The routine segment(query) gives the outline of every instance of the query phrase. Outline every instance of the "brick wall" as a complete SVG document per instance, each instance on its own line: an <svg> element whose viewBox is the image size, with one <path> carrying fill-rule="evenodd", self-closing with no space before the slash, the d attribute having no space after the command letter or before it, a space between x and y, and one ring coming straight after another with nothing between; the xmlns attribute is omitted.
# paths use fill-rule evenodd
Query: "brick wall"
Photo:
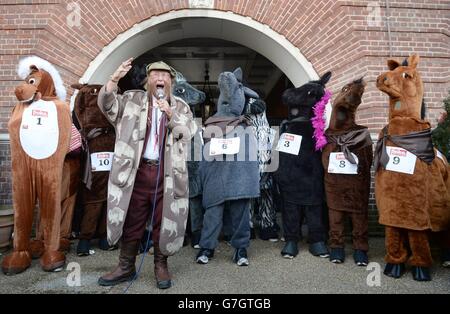
<svg viewBox="0 0 450 314"><path fill-rule="evenodd" d="M254 0L215 0L215 9L233 12L266 24L296 45L319 73L331 70L334 74L329 87L335 92L350 80L364 75L369 84L358 114L359 122L367 125L376 134L386 122L388 98L377 90L374 83L378 75L386 69L386 60L389 54L385 1L305 0L276 0L272 1ZM81 10L81 28L69 27L66 18L71 12L66 7L73 1L53 0L1 0L0 11L0 111L0 133L5 133L10 112L15 101L13 90L18 81L14 71L18 61L24 55L35 54L47 59L58 67L66 84L78 81L92 60L117 36L139 22L172 10L187 9L190 5L188 0L132 1L113 0L105 1L77 1ZM450 86L450 33L449 28L450 0L390 0L391 31L393 56L399 59L415 52L423 57L419 67L425 84L425 97L428 107L428 117L434 125ZM1 187L0 202L8 202L9 192L3 192L9 189L9 170L2 165L0 180ZM370 5L379 3L382 19L379 24L371 25L366 20L371 11ZM1 154L5 154L5 146L1 145Z"/></svg>

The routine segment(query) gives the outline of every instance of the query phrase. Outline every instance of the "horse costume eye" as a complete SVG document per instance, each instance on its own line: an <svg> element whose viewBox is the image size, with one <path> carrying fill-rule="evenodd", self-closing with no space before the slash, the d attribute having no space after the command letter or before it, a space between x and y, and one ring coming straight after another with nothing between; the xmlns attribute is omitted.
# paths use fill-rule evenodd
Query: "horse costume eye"
<svg viewBox="0 0 450 314"><path fill-rule="evenodd" d="M30 78L28 82L30 84L34 85L36 81L34 78Z"/></svg>
<svg viewBox="0 0 450 314"><path fill-rule="evenodd" d="M403 74L402 72L402 77L405 78L405 79L410 77L410 75L405 72Z"/></svg>
<svg viewBox="0 0 450 314"><path fill-rule="evenodd" d="M178 88L177 91L178 93L183 94L185 91L185 89L183 88Z"/></svg>

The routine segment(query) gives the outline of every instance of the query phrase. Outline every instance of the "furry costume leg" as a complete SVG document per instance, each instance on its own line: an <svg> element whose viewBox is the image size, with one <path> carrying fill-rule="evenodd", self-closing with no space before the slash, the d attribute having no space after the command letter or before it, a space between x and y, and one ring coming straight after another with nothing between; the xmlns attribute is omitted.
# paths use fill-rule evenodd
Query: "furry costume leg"
<svg viewBox="0 0 450 314"><path fill-rule="evenodd" d="M44 253L39 260L44 271L53 271L63 266L65 262L65 257L63 253L59 251L60 242L61 202L61 190L60 183L62 179L62 167L55 167L52 173L43 173L40 180L36 180L36 187L38 195L41 195L40 203L41 221L40 219L43 232L44 244Z"/></svg>
<svg viewBox="0 0 450 314"><path fill-rule="evenodd" d="M13 200L14 208L21 208L20 215L16 210L15 217L14 244L14 252L3 259L2 264L2 271L6 274L10 275L20 273L26 270L31 264L31 255L29 249L29 238L30 240L36 197L36 192L33 186L33 181L31 178L31 171L28 163L32 161L17 147L18 143L11 143L11 150L17 154L21 154L20 158L16 158L12 159ZM21 177L21 180L16 179Z"/></svg>
<svg viewBox="0 0 450 314"><path fill-rule="evenodd" d="M80 234L79 239L90 240L94 238L97 229L99 229L99 233L102 237L101 225L103 228L103 236L105 236L105 230L106 218L103 214L105 204L103 201L101 202L86 204L85 207L84 214L82 218ZM104 217L104 221L103 223L99 220Z"/></svg>
<svg viewBox="0 0 450 314"><path fill-rule="evenodd" d="M344 248L344 224L345 212L341 211L334 210L330 208L329 211L329 224L330 228L329 233L330 240L329 243L331 248Z"/></svg>
<svg viewBox="0 0 450 314"><path fill-rule="evenodd" d="M366 252L369 250L368 237L368 212L361 213L351 213L350 215L352 223L352 234L353 248L356 250L361 250Z"/></svg>
<svg viewBox="0 0 450 314"><path fill-rule="evenodd" d="M386 254L385 259L386 263L395 264L399 264L406 263L408 256L408 252L406 246L407 234L406 230L394 227L386 226L385 231L385 240Z"/></svg>
<svg viewBox="0 0 450 314"><path fill-rule="evenodd" d="M76 200L77 192L79 185L79 173L80 163L79 159L75 157L71 157L67 156L64 162L62 183L61 185L62 189L61 194L62 198L61 207L61 231L60 250L64 252L69 251L70 247L70 241L72 222Z"/></svg>
<svg viewBox="0 0 450 314"><path fill-rule="evenodd" d="M303 212L306 218L308 229L308 243L312 244L320 242L325 242L326 240L325 227L323 221L323 206L319 205L317 206L311 205L311 206L307 205L305 206L301 206Z"/></svg>
<svg viewBox="0 0 450 314"><path fill-rule="evenodd" d="M261 189L261 196L256 199L256 207L258 210L258 215L260 219L260 225L261 229L273 228L276 222L276 213L271 189Z"/></svg>
<svg viewBox="0 0 450 314"><path fill-rule="evenodd" d="M433 262L432 259L428 236L428 231L418 231L408 230L408 236L409 244L411 251L411 256L409 259L408 263L412 266L427 267L431 267Z"/></svg>
<svg viewBox="0 0 450 314"><path fill-rule="evenodd" d="M300 227L302 214L300 209L300 205L295 204L285 200L282 214L283 226L284 236L286 241L299 241L300 237L300 231L301 233Z"/></svg>

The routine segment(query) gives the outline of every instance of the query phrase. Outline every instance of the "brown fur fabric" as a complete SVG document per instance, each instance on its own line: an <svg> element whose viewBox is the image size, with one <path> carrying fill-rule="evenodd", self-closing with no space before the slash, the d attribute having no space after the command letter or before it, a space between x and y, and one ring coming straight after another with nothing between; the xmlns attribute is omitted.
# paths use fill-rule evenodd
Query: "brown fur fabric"
<svg viewBox="0 0 450 314"><path fill-rule="evenodd" d="M100 110L97 103L98 93L102 86L100 85L87 85L75 84L71 86L79 91L75 101L74 111L80 125L82 137L85 138L85 145L88 145L90 153L101 152L113 152L115 144L115 132L113 127L104 116ZM84 208L84 212L81 225L80 235L80 239L92 239L96 233L101 237L106 237L106 207L107 191L109 172L92 172L92 183L90 191L83 183L82 190L82 197ZM90 131L97 128L101 128L104 132L100 135L91 139L86 139ZM84 171L86 159L84 157L82 168Z"/></svg>
<svg viewBox="0 0 450 314"><path fill-rule="evenodd" d="M436 157L430 165L417 157L414 175L409 175L385 170L380 166L376 173L375 184L376 199L380 217L380 223L386 225L386 262L396 264L407 262L414 266L430 267L432 263L430 248L428 238L428 230L441 231L449 228L450 216L450 196L448 167L446 162ZM403 135L430 128L430 124L421 119L421 110L423 95L423 84L417 68L420 59L416 54L409 58L406 66L401 66L396 60L389 60L388 64L390 71L379 76L376 84L379 89L389 95L389 114L388 135ZM408 261L408 248L412 252ZM388 141L387 145L396 146L392 142Z"/></svg>
<svg viewBox="0 0 450 314"><path fill-rule="evenodd" d="M14 241L14 250L12 254L4 258L2 264L2 271L8 274L17 274L27 269L31 264L30 241L34 209L37 199L39 199L40 209L40 219L43 232L44 250L40 262L43 269L47 271L51 271L64 265L65 257L59 250L61 211L61 184L63 173L63 163L69 148L71 124L69 105L55 98L53 82L52 78L47 72L34 69L20 86L16 88L16 95L19 101L29 100L35 94L45 100L55 102L58 118L59 140L56 152L48 158L40 160L33 159L23 150L19 136L23 112L30 105L21 101L15 107L8 125L10 137L13 185L13 200L15 212Z"/></svg>
<svg viewBox="0 0 450 314"><path fill-rule="evenodd" d="M450 218L450 203L448 167L440 158L435 158L431 165L417 158L414 175L411 175L388 171L380 167L376 174L376 198L380 216L380 223L389 226L414 230L427 230L440 231L448 229ZM377 83L378 88L390 96L390 116L388 128L388 135L404 135L412 132L424 130L430 128L430 123L420 119L420 115L423 95L423 83L416 68L419 60L419 56L411 56L409 60L409 66L401 66L391 59L388 64L392 70L380 76ZM392 142L388 141L388 145L395 146ZM396 108L399 101L401 106Z"/></svg>
<svg viewBox="0 0 450 314"><path fill-rule="evenodd" d="M427 267L432 267L432 259L428 236L428 231L418 231L386 226L386 236L385 240L386 250L386 255L385 260L387 263L396 264L406 263L412 266Z"/></svg>
<svg viewBox="0 0 450 314"><path fill-rule="evenodd" d="M344 247L344 213L349 213L352 220L353 230L353 240L355 249L368 250L368 240L367 236L368 222L368 206L370 190L371 175L370 171L373 157L371 140L367 140L370 136L368 129L355 123L355 115L365 89L366 83L361 79L344 86L341 92L334 101L330 127L326 132L328 139L328 145L323 149L322 161L325 172L324 181L330 220L330 247L335 248ZM367 136L363 140L348 146L349 150L358 157L358 175L336 174L328 173L328 169L330 153L335 152L342 152L342 147L330 140L330 136L341 136L350 134L354 131L361 131Z"/></svg>

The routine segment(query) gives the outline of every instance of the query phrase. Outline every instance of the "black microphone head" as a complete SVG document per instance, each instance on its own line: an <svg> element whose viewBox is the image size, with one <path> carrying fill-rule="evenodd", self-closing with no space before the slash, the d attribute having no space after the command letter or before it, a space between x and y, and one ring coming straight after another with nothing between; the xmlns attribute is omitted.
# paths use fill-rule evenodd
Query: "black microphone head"
<svg viewBox="0 0 450 314"><path fill-rule="evenodd" d="M165 98L165 94L164 89L158 88L157 91L157 99L160 100L164 99Z"/></svg>

